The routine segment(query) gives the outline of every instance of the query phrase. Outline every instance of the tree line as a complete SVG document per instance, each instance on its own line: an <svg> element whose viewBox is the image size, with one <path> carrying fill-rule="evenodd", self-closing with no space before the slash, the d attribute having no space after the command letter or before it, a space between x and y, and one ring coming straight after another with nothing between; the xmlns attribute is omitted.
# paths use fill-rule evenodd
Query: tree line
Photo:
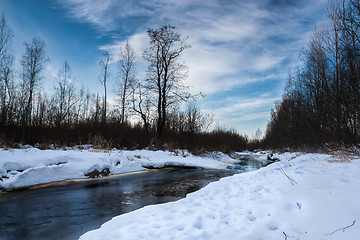
<svg viewBox="0 0 360 240"><path fill-rule="evenodd" d="M208 132L209 127L212 123L212 115L203 113L199 108L196 101L202 94L191 94L188 87L183 82L188 73L186 65L180 61L182 53L191 46L187 43L187 39L177 33L174 26L164 25L156 29L148 28L147 33L149 42L147 47L142 54L142 58L148 65L145 78L138 79L136 73L137 56L128 41L120 50L120 58L115 62L109 52L105 51L99 63L100 71L99 81L103 89L103 93L93 94L83 88L77 89L75 84L72 70L69 62L65 60L59 69L52 95L47 93L41 86L44 81L43 69L48 60L45 42L39 38L34 38L29 42L24 43L25 50L20 60L20 69L14 70L14 56L12 48L12 40L14 35L3 14L0 25L0 143L5 144L18 143L29 144L44 143L62 146L76 144L91 144L100 142L109 147L115 147L142 148L150 145L159 147L165 144L192 149L209 148L214 149L225 148L232 148L243 149L248 139L232 130L218 129ZM113 91L117 94L117 103L110 106L108 97L109 89L110 69L113 65L117 67L118 73ZM188 106L183 109L184 102Z"/></svg>
<svg viewBox="0 0 360 240"><path fill-rule="evenodd" d="M263 145L277 147L307 145L318 145L326 143L347 144L354 144L359 143L360 135L360 9L360 0L350 0L348 1L329 1L328 11L329 23L320 26L316 26L307 47L301 51L302 66L295 74L290 73L282 100L277 103L272 111L271 118L267 128L266 135L263 141Z"/></svg>

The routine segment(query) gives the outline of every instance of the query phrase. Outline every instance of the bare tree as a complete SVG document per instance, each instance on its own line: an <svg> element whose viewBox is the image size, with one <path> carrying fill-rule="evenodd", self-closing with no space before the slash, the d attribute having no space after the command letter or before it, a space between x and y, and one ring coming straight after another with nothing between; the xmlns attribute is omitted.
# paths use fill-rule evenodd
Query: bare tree
<svg viewBox="0 0 360 240"><path fill-rule="evenodd" d="M106 51L103 53L103 57L100 61L100 65L102 68L102 74L100 80L100 81L104 88L104 98L103 105L102 122L105 123L106 123L107 113L107 81L109 77L110 73L109 72L109 65L111 61L112 60L108 51Z"/></svg>
<svg viewBox="0 0 360 240"><path fill-rule="evenodd" d="M124 124L125 118L125 109L127 105L127 101L132 92L131 90L133 85L135 84L135 77L134 73L135 61L136 56L135 52L130 45L128 41L127 41L124 49L120 49L120 60L118 61L119 65L119 80L117 84L119 88L115 90L121 101L121 111L120 122Z"/></svg>
<svg viewBox="0 0 360 240"><path fill-rule="evenodd" d="M88 89L85 97L85 101L83 107L83 112L82 116L84 120L86 120L87 123L90 119L90 107L91 95L89 89Z"/></svg>
<svg viewBox="0 0 360 240"><path fill-rule="evenodd" d="M44 41L38 38L33 38L31 43L25 42L25 46L26 50L22 57L21 62L23 69L23 79L25 83L28 90L28 97L26 105L25 114L23 121L23 125L31 124L31 119L33 99L34 92L36 88L40 82L41 78L41 73L43 66L48 60L45 54L45 45Z"/></svg>
<svg viewBox="0 0 360 240"><path fill-rule="evenodd" d="M86 96L84 87L82 86L79 91L78 100L77 108L76 113L76 117L75 121L78 125L80 121L81 111L86 103ZM85 121L85 117L83 117L83 121ZM85 116L85 115L86 114L82 115Z"/></svg>
<svg viewBox="0 0 360 240"><path fill-rule="evenodd" d="M213 115L211 114L202 113L199 108L196 102L194 101L188 104L186 111L186 130L192 133L199 133L203 131L207 131L210 126L213 122Z"/></svg>
<svg viewBox="0 0 360 240"><path fill-rule="evenodd" d="M45 124L46 114L47 109L50 104L49 105L48 100L46 94L42 95L41 93L38 93L36 97L35 95L36 100L35 103L34 116L33 125L41 127Z"/></svg>
<svg viewBox="0 0 360 240"><path fill-rule="evenodd" d="M344 103L347 107L348 113L347 118L344 122L348 124L350 132L355 136L358 142L360 138L360 103L359 105L360 99L360 30L360 0L353 0L347 1L343 0L341 11L338 11L338 17L341 21L341 25L344 32L347 37L348 43L346 50L347 59L346 60L348 64L347 77L348 78L347 83L345 87L346 96Z"/></svg>
<svg viewBox="0 0 360 240"><path fill-rule="evenodd" d="M72 72L69 63L65 61L62 67L59 71L57 78L57 85L55 88L55 95L56 113L55 122L57 126L61 125L66 121L68 125L71 123L72 115L75 105L79 101L76 97L76 93L72 77Z"/></svg>
<svg viewBox="0 0 360 240"><path fill-rule="evenodd" d="M12 30L9 27L5 18L5 15L3 14L1 19L0 26L0 106L1 116L0 123L6 124L8 119L8 115L10 108L10 103L12 100L12 83L13 61L14 57L11 51L11 43L13 36Z"/></svg>
<svg viewBox="0 0 360 240"><path fill-rule="evenodd" d="M102 115L101 112L102 111L104 110L101 108L100 97L98 92L95 97L95 95L94 94L92 98L93 104L95 107L96 108L92 110L92 118L93 122L98 123L99 121L100 115Z"/></svg>
<svg viewBox="0 0 360 240"><path fill-rule="evenodd" d="M132 87L131 95L132 97L131 101L132 103L132 111L139 115L143 123L143 126L149 134L149 130L151 121L151 112L152 104L150 99L149 92L142 86L140 82L136 82Z"/></svg>
<svg viewBox="0 0 360 240"><path fill-rule="evenodd" d="M174 26L166 25L156 29L149 28L147 31L150 40L148 49L143 52L143 57L149 64L147 72L147 76L145 85L148 91L151 91L154 95L153 103L156 108L157 116L156 125L157 139L161 138L166 122L168 118L167 114L170 106L190 99L192 95L188 93L187 88L183 83L183 81L187 76L187 70L186 65L180 62L180 57L184 50L190 48L185 39L181 38L180 34L176 33Z"/></svg>
<svg viewBox="0 0 360 240"><path fill-rule="evenodd" d="M346 41L345 32L341 30L341 25L342 21L339 17L339 12L341 12L341 6L339 1L330 0L329 3L328 13L331 24L330 32L326 34L325 43L325 49L327 50L329 59L333 66L333 86L335 101L334 115L336 118L336 130L339 137L343 129L342 128L342 124L345 120L341 110L342 106L343 90L342 82L344 84L342 71L344 67L343 60L345 57L345 52L347 43Z"/></svg>

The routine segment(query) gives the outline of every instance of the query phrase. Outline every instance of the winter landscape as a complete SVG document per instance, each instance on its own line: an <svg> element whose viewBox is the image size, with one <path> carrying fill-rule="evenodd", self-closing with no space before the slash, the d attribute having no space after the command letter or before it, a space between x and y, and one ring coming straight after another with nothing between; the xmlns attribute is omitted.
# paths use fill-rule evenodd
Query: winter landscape
<svg viewBox="0 0 360 240"><path fill-rule="evenodd" d="M273 155L278 161L258 170L223 178L193 193L188 194L185 199L163 204L148 206L114 218L104 224L98 229L90 231L80 237L81 239L247 239L356 239L360 233L360 228L356 225L360 215L359 205L360 197L358 189L359 184L360 156L340 151L329 154L311 154L298 152L277 154ZM109 169L111 175L140 170L151 167L160 168L166 166L186 166L208 168L224 168L240 161L220 153L214 153L206 157L196 157L183 150L179 156L171 152L142 150L132 151L118 151L98 152L91 149L83 150L41 150L34 148L3 150L0 153L1 158L2 180L0 187L6 190L62 180L89 179L86 175L95 170ZM268 152L251 153L243 152L236 155L250 155L254 157L254 161L267 162ZM2 217L6 218L6 208L4 213Z"/></svg>
<svg viewBox="0 0 360 240"><path fill-rule="evenodd" d="M82 240L125 239L251 239L293 239L326 240L359 239L360 233L360 0L279 1L275 0L240 1L204 0L187 1L145 0L124 1L120 0L0 0L0 239L78 239Z"/></svg>

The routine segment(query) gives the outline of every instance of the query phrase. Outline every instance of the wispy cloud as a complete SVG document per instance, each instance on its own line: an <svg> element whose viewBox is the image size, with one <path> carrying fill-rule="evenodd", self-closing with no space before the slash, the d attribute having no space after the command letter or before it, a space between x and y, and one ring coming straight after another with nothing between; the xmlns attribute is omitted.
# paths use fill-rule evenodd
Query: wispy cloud
<svg viewBox="0 0 360 240"><path fill-rule="evenodd" d="M258 112L256 111L260 109L266 107L273 104L277 99L278 98L270 97L264 97L266 98L259 96L261 97L253 98L227 98L226 101L228 103L226 106L218 108L217 110L218 112L226 115L233 114L240 114L246 112L253 111Z"/></svg>
<svg viewBox="0 0 360 240"><path fill-rule="evenodd" d="M120 60L120 49L124 49L127 41L128 41L131 46L135 51L139 59L141 58L141 54L142 52L146 47L148 40L147 36L145 32L140 32L130 36L130 37L125 40L116 40L110 44L104 45L99 47L100 50L109 51L112 55L114 61L116 61Z"/></svg>
<svg viewBox="0 0 360 240"><path fill-rule="evenodd" d="M234 127L241 132L246 134L250 136L259 128L263 131L265 131L265 127L268 120L270 116L270 110L278 99L267 94L263 94L256 97L229 97L222 100L219 105L222 105L222 107L215 108L213 111L215 117L215 121L226 125Z"/></svg>
<svg viewBox="0 0 360 240"><path fill-rule="evenodd" d="M114 21L106 15L106 14L111 7L111 5L115 2L111 0L95 1L97 0L66 0L61 2L62 4L66 4L66 6L69 10L70 16L78 20L92 24L97 27L104 30L112 30Z"/></svg>

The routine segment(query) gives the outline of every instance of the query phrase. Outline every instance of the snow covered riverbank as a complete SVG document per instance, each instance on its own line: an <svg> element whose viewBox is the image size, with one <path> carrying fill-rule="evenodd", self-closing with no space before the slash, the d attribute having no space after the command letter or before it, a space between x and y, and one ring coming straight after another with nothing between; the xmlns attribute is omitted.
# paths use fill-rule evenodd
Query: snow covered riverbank
<svg viewBox="0 0 360 240"><path fill-rule="evenodd" d="M107 152L103 152L92 149L82 150L77 149L61 150L41 150L34 148L28 148L26 149L12 149L8 150L0 149L0 189L8 189L19 188L39 184L72 179L85 179L91 177L99 177L143 170L147 168L160 168L166 166L185 166L209 168L220 168L226 165L225 161L231 161L232 159L226 155L221 154L221 157L197 157L185 151L180 150L176 153L163 151L152 151L144 150L126 151L114 150Z"/></svg>
<svg viewBox="0 0 360 240"><path fill-rule="evenodd" d="M80 238L81 240L94 239L240 239L312 239L357 239L360 235L360 161L359 156L348 157L317 154L286 153L275 156L282 160L256 171L232 176L210 184L206 187L176 202L150 206L116 217L101 226L101 228L87 233Z"/></svg>

